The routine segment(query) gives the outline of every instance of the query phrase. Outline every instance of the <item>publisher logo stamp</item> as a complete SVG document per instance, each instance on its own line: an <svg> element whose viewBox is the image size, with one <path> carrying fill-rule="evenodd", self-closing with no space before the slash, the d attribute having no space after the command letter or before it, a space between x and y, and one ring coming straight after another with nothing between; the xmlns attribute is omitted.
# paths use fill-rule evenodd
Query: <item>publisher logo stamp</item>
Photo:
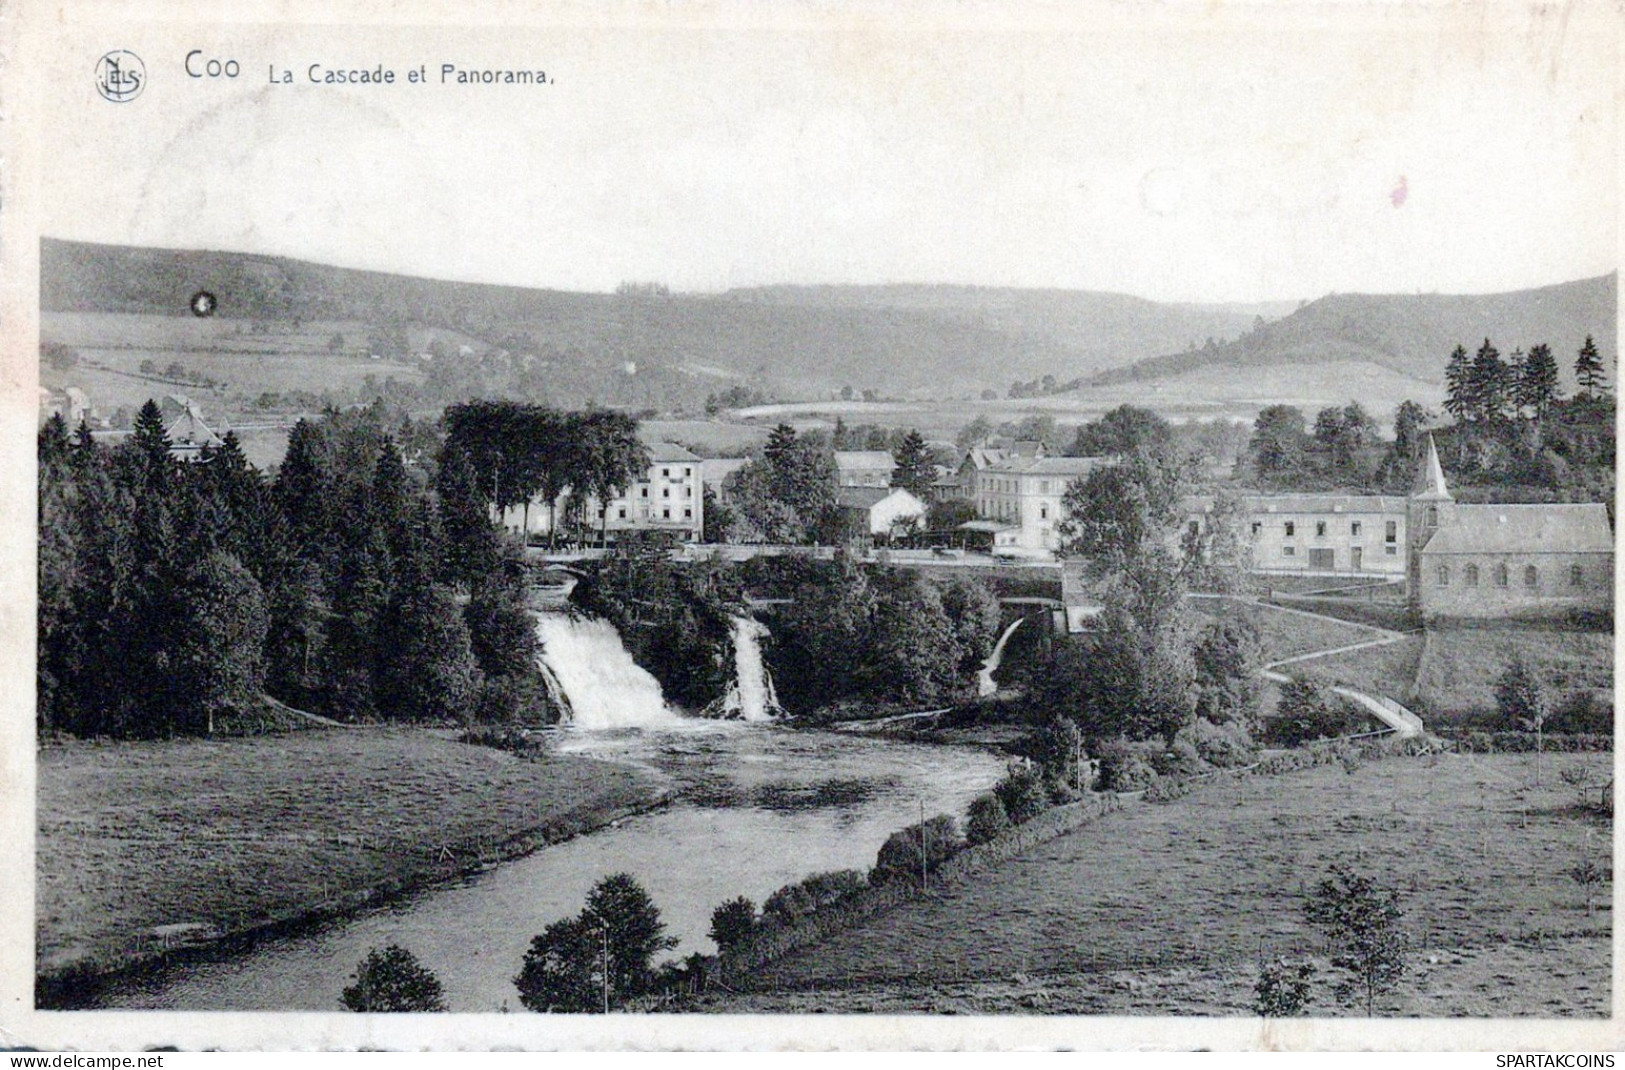
<svg viewBox="0 0 1625 1070"><path fill-rule="evenodd" d="M95 70L95 83L99 94L107 100L117 103L129 102L140 94L146 83L146 72L142 60L133 53L123 50L117 50L106 53L98 60Z"/></svg>

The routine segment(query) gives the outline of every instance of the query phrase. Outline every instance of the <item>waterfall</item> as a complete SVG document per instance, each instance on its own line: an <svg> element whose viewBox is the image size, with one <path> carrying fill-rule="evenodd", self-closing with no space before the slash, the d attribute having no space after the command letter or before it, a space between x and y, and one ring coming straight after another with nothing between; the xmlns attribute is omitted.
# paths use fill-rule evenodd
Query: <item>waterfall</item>
<svg viewBox="0 0 1625 1070"><path fill-rule="evenodd" d="M1000 667L1005 647L1012 634L1024 621L1026 617L1018 617L1008 627L1000 637L978 674L978 694L985 697L994 694L998 688L991 675Z"/></svg>
<svg viewBox="0 0 1625 1070"><path fill-rule="evenodd" d="M732 633L734 651L735 677L726 694L706 712L711 715L747 721L771 721L781 710L770 674L763 658L760 639L768 633L766 627L756 620L742 616L734 618Z"/></svg>
<svg viewBox="0 0 1625 1070"><path fill-rule="evenodd" d="M568 723L582 729L674 726L681 719L666 706L658 681L632 660L615 628L606 621L573 617L565 613L536 613L537 631L542 647L540 658L543 675L560 704Z"/></svg>

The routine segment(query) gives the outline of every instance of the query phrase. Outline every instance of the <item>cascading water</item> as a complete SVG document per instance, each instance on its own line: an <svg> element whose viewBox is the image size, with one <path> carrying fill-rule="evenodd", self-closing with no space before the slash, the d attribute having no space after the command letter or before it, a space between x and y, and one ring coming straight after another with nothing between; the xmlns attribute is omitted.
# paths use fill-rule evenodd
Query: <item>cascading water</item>
<svg viewBox="0 0 1625 1070"><path fill-rule="evenodd" d="M732 635L735 658L735 679L722 699L706 712L716 716L747 721L770 721L781 711L773 683L762 654L760 638L768 633L766 627L750 617L737 617L733 619Z"/></svg>
<svg viewBox="0 0 1625 1070"><path fill-rule="evenodd" d="M997 691L997 685L993 678L993 674L1000 666L1005 647L1012 634L1024 621L1026 617L1018 617L1003 633L985 662L978 675L978 694L984 697L992 695Z"/></svg>
<svg viewBox="0 0 1625 1070"><path fill-rule="evenodd" d="M635 663L623 645L619 633L606 621L545 612L536 614L543 673L572 726L584 729L604 729L677 725L682 720L666 706L658 681Z"/></svg>

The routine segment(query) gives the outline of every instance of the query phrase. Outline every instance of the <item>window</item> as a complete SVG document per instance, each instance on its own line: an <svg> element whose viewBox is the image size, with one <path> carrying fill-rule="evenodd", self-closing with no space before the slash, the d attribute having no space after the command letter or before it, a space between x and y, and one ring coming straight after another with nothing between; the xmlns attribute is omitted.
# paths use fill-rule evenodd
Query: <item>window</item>
<svg viewBox="0 0 1625 1070"><path fill-rule="evenodd" d="M1449 571L1448 566L1440 565L1436 571L1436 585L1441 587L1449 585Z"/></svg>
<svg viewBox="0 0 1625 1070"><path fill-rule="evenodd" d="M670 508L662 508L662 519L670 519Z"/></svg>
<svg viewBox="0 0 1625 1070"><path fill-rule="evenodd" d="M640 495L644 498L649 497L649 489L646 485L640 488Z"/></svg>
<svg viewBox="0 0 1625 1070"><path fill-rule="evenodd" d="M1282 549L1283 556L1295 556L1295 547L1286 544Z"/></svg>
<svg viewBox="0 0 1625 1070"><path fill-rule="evenodd" d="M1352 521L1350 525L1350 533L1352 537L1360 537L1362 533L1362 523L1359 521Z"/></svg>
<svg viewBox="0 0 1625 1070"><path fill-rule="evenodd" d="M1509 570L1507 565L1501 564L1496 567L1495 578L1496 586L1505 588L1509 585Z"/></svg>
<svg viewBox="0 0 1625 1070"><path fill-rule="evenodd" d="M1397 546L1392 544L1385 546L1385 555L1390 556L1397 556Z"/></svg>
<svg viewBox="0 0 1625 1070"><path fill-rule="evenodd" d="M692 487L686 486L683 489L683 498L692 498Z"/></svg>
<svg viewBox="0 0 1625 1070"><path fill-rule="evenodd" d="M1200 535L1200 526L1199 521L1193 520L1188 523L1188 528L1189 534L1193 537Z"/></svg>
<svg viewBox="0 0 1625 1070"><path fill-rule="evenodd" d="M1049 508L1047 503L1042 503L1040 506L1040 519L1048 519L1049 515Z"/></svg>
<svg viewBox="0 0 1625 1070"><path fill-rule="evenodd" d="M1046 494L1050 493L1050 480L1042 480L1040 483L1040 493Z"/></svg>
<svg viewBox="0 0 1625 1070"><path fill-rule="evenodd" d="M1525 567L1523 574L1523 585L1527 588L1533 588L1538 587L1539 578L1536 566L1530 565Z"/></svg>
<svg viewBox="0 0 1625 1070"><path fill-rule="evenodd" d="M1295 534L1295 522L1291 521L1286 521L1284 527L1284 532L1287 537L1293 537Z"/></svg>
<svg viewBox="0 0 1625 1070"><path fill-rule="evenodd" d="M1258 521L1254 521L1251 525L1251 532L1253 536L1260 536L1262 529L1262 523Z"/></svg>
<svg viewBox="0 0 1625 1070"><path fill-rule="evenodd" d="M1327 525L1325 521L1317 521L1315 525L1315 533L1317 537L1324 537L1327 532Z"/></svg>
<svg viewBox="0 0 1625 1070"><path fill-rule="evenodd" d="M662 498L670 498L670 488L662 488Z"/></svg>
<svg viewBox="0 0 1625 1070"><path fill-rule="evenodd" d="M1396 543L1397 539L1397 521L1385 521L1385 533L1384 542L1391 544Z"/></svg>
<svg viewBox="0 0 1625 1070"><path fill-rule="evenodd" d="M662 477L669 479L670 477L670 468L662 468Z"/></svg>
<svg viewBox="0 0 1625 1070"><path fill-rule="evenodd" d="M684 508L683 513L685 519L692 519L692 508Z"/></svg>
<svg viewBox="0 0 1625 1070"><path fill-rule="evenodd" d="M625 507L620 507L618 510L618 519L624 520L627 516L627 513Z"/></svg>
<svg viewBox="0 0 1625 1070"><path fill-rule="evenodd" d="M1583 585L1584 575L1582 566L1578 565L1573 565L1570 569L1569 577L1571 586L1578 587Z"/></svg>
<svg viewBox="0 0 1625 1070"><path fill-rule="evenodd" d="M1428 527L1436 527L1438 524L1438 513L1437 506L1428 505L1426 515L1426 523Z"/></svg>
<svg viewBox="0 0 1625 1070"><path fill-rule="evenodd" d="M1469 587L1477 587L1479 583L1479 568L1475 565L1468 565L1465 569L1465 585Z"/></svg>

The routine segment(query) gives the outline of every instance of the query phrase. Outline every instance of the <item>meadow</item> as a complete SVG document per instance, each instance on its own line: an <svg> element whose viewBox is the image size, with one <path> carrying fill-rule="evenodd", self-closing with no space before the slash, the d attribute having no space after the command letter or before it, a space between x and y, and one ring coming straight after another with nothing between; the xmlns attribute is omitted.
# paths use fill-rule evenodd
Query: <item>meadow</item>
<svg viewBox="0 0 1625 1070"><path fill-rule="evenodd" d="M1609 755L1544 755L1538 785L1531 755L1440 755L1371 762L1351 773L1336 764L1285 775L1216 783L1172 803L1135 805L764 967L749 996L713 999L706 1009L733 1011L1030 1010L1083 1013L1245 1014L1260 956L1317 957L1322 969L1312 1013L1335 1014L1321 941L1302 919L1306 894L1334 861L1345 862L1397 891L1414 947L1411 976L1378 1007L1384 1015L1605 1016L1610 1004L1610 898L1605 885L1593 914L1566 869L1586 856L1610 868L1611 822L1578 810L1576 791L1559 780L1560 769L1582 765L1604 780L1611 774Z"/></svg>
<svg viewBox="0 0 1625 1070"><path fill-rule="evenodd" d="M657 779L629 767L580 758L520 759L504 751L457 743L420 729L315 730L273 736L109 743L81 741L43 747L38 753L37 964L41 974L127 965L175 937L217 937L318 912L343 911L374 896L402 891L597 827L615 816L654 804L664 792Z"/></svg>

